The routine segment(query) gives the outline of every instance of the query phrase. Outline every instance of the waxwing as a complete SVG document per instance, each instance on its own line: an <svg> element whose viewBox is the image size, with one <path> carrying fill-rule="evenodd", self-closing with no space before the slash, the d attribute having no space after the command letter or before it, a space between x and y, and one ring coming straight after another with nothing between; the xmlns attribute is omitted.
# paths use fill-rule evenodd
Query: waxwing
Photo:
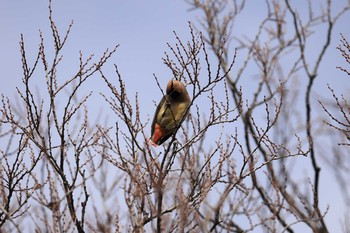
<svg viewBox="0 0 350 233"><path fill-rule="evenodd" d="M182 122L185 118L188 113L188 109L191 102L191 100L185 86L182 82L175 80L170 80L167 85L166 90L166 94L161 100L159 104L156 109L153 120L152 125L150 143L154 146L160 145L170 137L180 126Z"/></svg>

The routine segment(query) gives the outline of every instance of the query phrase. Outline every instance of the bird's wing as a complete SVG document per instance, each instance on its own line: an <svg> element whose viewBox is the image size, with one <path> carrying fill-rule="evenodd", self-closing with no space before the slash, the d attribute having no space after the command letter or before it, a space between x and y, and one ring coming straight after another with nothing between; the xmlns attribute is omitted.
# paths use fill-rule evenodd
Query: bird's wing
<svg viewBox="0 0 350 233"><path fill-rule="evenodd" d="M155 128L155 124L157 123L158 114L160 110L165 103L166 100L165 97L164 95L157 107L153 118L151 129L151 135L155 134L154 133Z"/></svg>

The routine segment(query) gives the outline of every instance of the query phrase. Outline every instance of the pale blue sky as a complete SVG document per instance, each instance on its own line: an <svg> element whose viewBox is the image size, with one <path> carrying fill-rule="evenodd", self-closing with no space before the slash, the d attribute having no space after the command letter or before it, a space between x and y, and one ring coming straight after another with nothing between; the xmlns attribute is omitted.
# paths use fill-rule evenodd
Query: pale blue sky
<svg viewBox="0 0 350 233"><path fill-rule="evenodd" d="M180 37L189 38L188 21L197 22L196 17L200 16L198 11L188 11L189 7L185 1L177 0L152 0L148 1L132 0L109 0L105 1L81 0L63 0L53 2L53 16L62 35L72 20L75 21L68 41L63 51L63 58L61 74L63 79L71 75L78 61L80 50L87 56L93 52L96 56L96 60L107 48L111 48L120 43L120 46L105 68L106 73L113 74L113 63L117 64L131 94L138 92L139 94L144 116L152 115L154 110L153 100L159 101L161 94L153 78L153 72L159 78L163 87L171 77L171 72L166 68L161 59L167 49L166 42L175 42L173 30L177 32ZM16 86L20 85L22 71L21 67L19 47L20 34L24 34L28 57L33 56L37 52L39 41L39 29L43 32L48 50L52 41L48 18L48 1L44 0L29 1L11 0L0 0L0 93L10 97L14 95ZM350 38L349 24L350 20L348 13L338 23L335 27L331 45L323 62L320 71L320 76L316 81L314 91L321 95L330 96L325 84L329 83L337 88L338 93L346 93L349 89L349 78L335 68L338 65L347 65L342 59L339 52L335 48L339 43L339 33L343 33L345 37ZM250 2L247 7L251 10L243 15L237 24L236 34L245 34L251 37L251 32L255 33L261 16L259 9L260 1L254 1L255 6ZM339 223L337 219L342 204L327 196L324 201L331 204L328 221L330 221L329 227L332 232L339 232ZM103 100L98 93L105 90L103 82L90 80L88 90L94 89L94 96L91 101L94 108L89 111L95 114L104 109L98 102ZM256 70L247 72L247 79L256 74ZM308 55L312 56L314 47L310 47ZM298 4L304 4L305 0L292 1ZM336 1L335 9L344 1ZM242 62L238 53L237 64ZM323 42L316 39L314 45ZM328 183L334 182L330 177ZM322 179L327 177L322 174Z"/></svg>

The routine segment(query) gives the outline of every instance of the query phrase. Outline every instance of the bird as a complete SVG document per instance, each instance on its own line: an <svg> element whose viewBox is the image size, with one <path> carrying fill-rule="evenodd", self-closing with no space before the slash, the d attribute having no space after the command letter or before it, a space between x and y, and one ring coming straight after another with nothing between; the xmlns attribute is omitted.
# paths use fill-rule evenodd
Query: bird
<svg viewBox="0 0 350 233"><path fill-rule="evenodd" d="M149 141L151 145L156 146L160 145L170 137L180 126L186 117L189 111L189 107L191 103L191 99L184 84L177 80L171 79L168 83L166 87L166 95L164 95L157 107L154 116L151 128L151 137Z"/></svg>

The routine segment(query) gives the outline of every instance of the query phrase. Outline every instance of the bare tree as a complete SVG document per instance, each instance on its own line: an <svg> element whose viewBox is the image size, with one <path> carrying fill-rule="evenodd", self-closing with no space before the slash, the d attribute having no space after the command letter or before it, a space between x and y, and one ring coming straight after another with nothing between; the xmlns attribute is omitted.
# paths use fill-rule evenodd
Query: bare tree
<svg viewBox="0 0 350 233"><path fill-rule="evenodd" d="M97 130L93 131L89 125L87 103L92 92L80 97L80 90L84 83L99 70L116 50L106 51L97 61L93 62L93 55L84 58L80 52L79 65L74 74L63 82L58 77L58 71L62 58L61 51L67 41L73 22L69 25L65 34L61 35L53 19L51 1L49 7L50 14L49 19L52 32L53 46L50 50L49 55L53 50L53 58L48 60L44 39L44 35L40 32L40 42L36 58L31 66L26 53L24 35L21 36L20 47L23 73L22 80L22 88L16 88L19 98L18 103L13 103L9 98L2 96L1 119L1 126L5 132L1 135L9 140L8 147L1 151L2 156L1 177L2 175L0 223L3 227L8 220L20 231L19 224L21 217L29 215L38 229L42 228L42 220L45 224L43 230L50 231L65 231L74 229L73 224L78 232L84 232L86 208L89 197L86 184L87 179L93 175L100 165L91 166L96 156L92 149L101 136ZM39 76L42 82L46 84L46 93L35 93L35 80ZM39 203L40 211L31 212L32 206L35 202Z"/></svg>
<svg viewBox="0 0 350 233"><path fill-rule="evenodd" d="M326 1L324 10L315 14L312 3L308 4L308 17L304 19L290 1L266 1L266 16L260 25L254 38L250 40L233 36L236 19L243 13L246 6L246 1L207 1L193 0L189 1L193 8L202 12L203 17L200 23L206 33L205 40L211 47L221 65L222 71L226 71L227 57L221 57L219 51L220 47L218 42L224 38L235 41L239 48L238 53L245 54L246 58L235 74L230 73L227 79L233 98L237 104L237 90L247 69L248 65L253 64L260 70L260 77L255 89L252 93L251 102L241 112L242 123L245 129L244 145L249 154L256 153L267 163L271 153L260 140L265 131L261 131L253 117L262 113L258 108L268 100L273 99L282 89L287 90L282 92L279 124L271 130L276 135L281 136L273 143L282 143L284 150L288 151L289 145L296 142L303 144L307 143L309 148L305 155L310 158L310 162L314 172L311 177L306 179L306 192L298 180L293 180L295 171L290 167L289 159L280 159L277 164L269 163L265 166L266 178L260 180L254 171L251 176L253 188L258 194L263 203L264 215L272 214L271 220L262 223L267 231L280 231L278 226L282 227L283 231L293 232L293 225L299 222L306 223L313 232L328 232L324 219L327 210L322 210L319 205L320 163L316 145L318 140L314 133L314 127L312 115L313 107L311 103L313 83L318 76L319 67L329 47L334 24L350 7L346 6L332 17L332 1ZM296 75L306 76L308 81L306 83L304 108L305 116L299 120L305 121L301 130L291 127L285 127L284 123L292 123L290 107L294 104L289 101L295 93L291 87ZM321 27L326 28L322 44L318 51L313 51L314 59L307 54L308 42L314 30ZM289 67L281 62L291 53L295 55L292 60L288 58ZM220 228L218 217L212 229ZM296 141L292 138L295 133L306 135L302 137L298 136ZM228 46L224 48L224 55L230 54L230 50ZM292 22L288 21L288 17L292 18ZM273 85L281 82L281 86ZM267 118L267 125L269 125L269 118ZM283 149L278 152L283 154ZM271 192L276 194L271 196Z"/></svg>
<svg viewBox="0 0 350 233"><path fill-rule="evenodd" d="M332 96L332 99L328 101L319 101L327 117L323 122L330 127L325 131L333 137L329 139L332 143L333 156L329 158L325 156L327 163L331 168L335 176L341 190L345 205L348 207L350 206L350 188L348 184L348 175L350 171L349 157L350 135L350 106L348 102L349 97L342 94L340 97L333 88L328 84L328 88ZM350 46L346 38L341 34L341 44L337 48L341 53L347 64L350 64ZM349 217L349 212L346 212L344 218L343 232L350 232L349 226L350 222ZM348 68L339 66L337 68L348 75L350 74Z"/></svg>
<svg viewBox="0 0 350 233"><path fill-rule="evenodd" d="M230 107L226 85L223 86L226 96L222 103L216 101L215 92L219 85L222 84L234 63L234 57L230 64L229 70L224 74L219 71L219 66L212 71L209 63L207 51L202 36L194 33L190 24L191 40L184 44L175 32L178 43L174 46L168 44L171 53L165 55L164 62L170 69L174 77L187 83L192 95L191 107L195 109L190 115L175 137L176 132L162 152L156 153L148 143L146 123L143 123L139 116L141 111L138 104L138 99L136 95L134 104L130 101L121 75L116 67L116 72L119 82L116 88L101 71L101 75L111 90L112 98L102 94L122 124L117 122L115 138L111 138L109 134L104 133L105 139L103 147L105 151L103 154L106 159L127 174L124 186L125 201L128 207L132 229L136 231L143 231L149 224L153 230L159 232L197 228L199 224L191 220L197 215L197 211L207 198L211 189L228 175L223 175L223 168L229 156L228 152L235 148L235 143L228 142L225 135L221 134L216 142L216 149L206 152L202 149L206 133L211 127L218 127L235 122L240 114L238 106ZM202 120L200 108L196 103L203 96L207 97L207 106L211 106L207 117ZM206 79L201 79L201 63L200 56L202 56L207 69ZM156 74L155 79L160 87ZM214 159L216 155L221 159Z"/></svg>
<svg viewBox="0 0 350 233"><path fill-rule="evenodd" d="M162 61L169 71L169 77L184 82L191 97L188 116L176 132L162 146L155 148L149 144L150 120L140 117L145 110L140 106L138 94L130 93L118 65L114 65L114 75L110 75L104 68L118 46L106 51L97 59L92 55L86 57L80 52L79 65L70 77L60 77L62 49L67 43L73 21L62 35L53 18L52 2L49 2L49 19L54 47L46 48L45 37L41 32L38 51L33 62L28 58L23 34L20 43L22 70L22 86L17 88L17 102L2 95L0 137L9 146L1 148L0 187L0 228L5 231L22 231L26 223L32 224L34 231L57 232L112 232L245 232L261 230L267 232L297 232L299 228L315 232L329 232L325 219L328 210L320 205L321 161L318 145L321 140L317 132L318 122L314 121L313 85L332 38L334 24L350 7L346 6L332 16L332 1L326 1L324 11L315 11L310 1L308 5L309 15L304 19L290 1L266 1L266 14L252 39L235 35L235 22L247 9L246 1L187 0L191 7L203 16L199 22L188 24L189 41L174 31L176 43L169 45ZM349 107L346 97L339 98L330 86L333 106L320 103L327 117L326 124L337 131L344 140L334 146L349 147ZM85 92L84 87L91 77L97 77L109 90L100 94L114 115L115 124L111 125L105 122L92 122L88 107L92 92ZM311 59L307 52L310 38L320 27L326 28L322 44ZM336 147L331 165L343 171L335 173L347 188L346 177L350 168L337 153ZM154 85L158 85L160 98L165 94L163 84L169 80L154 74ZM349 45L343 36L339 48L345 60L349 62ZM252 65L258 73L256 80L243 80ZM295 167L306 163L313 171L304 176ZM36 91L35 82L43 82L47 88L43 91ZM304 89L294 87L299 77L303 77ZM349 221L344 220L344 232L348 231ZM347 67L339 69L349 75ZM348 188L344 196L348 199Z"/></svg>

